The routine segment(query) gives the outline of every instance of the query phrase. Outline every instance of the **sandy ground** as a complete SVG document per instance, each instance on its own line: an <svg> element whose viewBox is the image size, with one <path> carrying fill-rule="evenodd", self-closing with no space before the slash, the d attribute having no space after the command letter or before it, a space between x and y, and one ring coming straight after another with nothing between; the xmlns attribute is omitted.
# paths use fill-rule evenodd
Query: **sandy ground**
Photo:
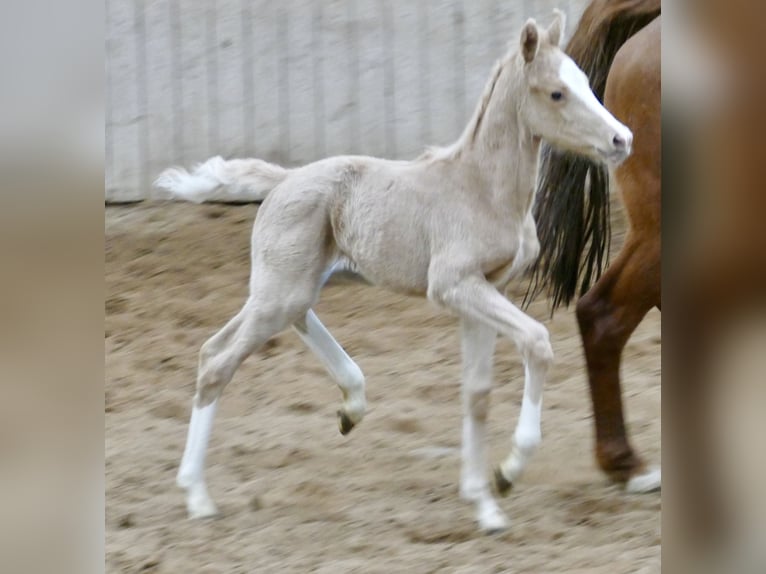
<svg viewBox="0 0 766 574"><path fill-rule="evenodd" d="M615 574L660 572L660 495L627 495L597 472L592 455L592 425L579 338L571 309L560 311L549 321L544 300L531 307L531 314L548 324L557 358L544 395L543 446L521 481L501 504L512 520L511 530L499 536L479 535L473 520L473 508L458 498L460 424L459 347L455 320L422 301L339 280L328 286L315 310L364 371L368 382L369 415L347 438L339 435L335 415L341 395L318 362L291 331L284 332L240 368L222 399L208 457L209 487L223 514L217 520L187 521L182 493L173 482L184 443L199 346L237 311L246 297L251 224L257 207L155 203L106 209L106 400L107 572L182 573L316 572L341 573L512 572L538 574L558 572ZM660 314L652 311L629 342L623 368L629 425L635 445L652 463L660 461ZM506 455L520 403L523 379L518 355L509 341L499 341L489 431L493 464Z"/></svg>

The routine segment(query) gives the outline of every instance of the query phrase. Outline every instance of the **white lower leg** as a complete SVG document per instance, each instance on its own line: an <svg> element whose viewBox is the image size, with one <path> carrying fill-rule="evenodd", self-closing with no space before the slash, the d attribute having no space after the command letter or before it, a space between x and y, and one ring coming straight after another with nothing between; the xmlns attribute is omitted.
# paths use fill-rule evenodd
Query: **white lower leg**
<svg viewBox="0 0 766 574"><path fill-rule="evenodd" d="M361 370L324 326L313 311L309 310L303 319L294 324L294 328L302 340L318 357L340 388L343 396L343 405L342 410L353 425L359 423L364 416L366 409L365 380Z"/></svg>
<svg viewBox="0 0 766 574"><path fill-rule="evenodd" d="M523 472L529 460L536 451L541 441L541 420L542 378L545 374L538 371L539 369L531 368L527 365L525 369L525 386L519 418L514 434L512 447L510 453L500 466L500 471L503 477L510 483L519 478Z"/></svg>
<svg viewBox="0 0 766 574"><path fill-rule="evenodd" d="M195 405L193 408L188 432L186 445L176 480L177 485L187 490L187 507L189 518L197 518L211 516L217 513L216 506L208 494L204 476L204 466L207 449L217 405L217 400L207 406L200 408Z"/></svg>
<svg viewBox="0 0 766 574"><path fill-rule="evenodd" d="M464 318L461 323L462 369L463 432L462 437L462 461L460 483L460 493L462 498L473 502L476 506L477 520L481 529L485 531L498 531L507 527L509 521L492 496L487 475L487 455L486 424L489 408L489 400L492 378L493 357L497 335L493 328L475 320Z"/></svg>
<svg viewBox="0 0 766 574"><path fill-rule="evenodd" d="M460 492L462 498L475 503L477 520L481 529L485 531L495 531L505 529L508 525L508 519L504 513L497 504L491 493L487 477L486 419L480 420L469 414L465 414L463 425L463 438Z"/></svg>
<svg viewBox="0 0 766 574"><path fill-rule="evenodd" d="M536 451L541 440L540 423L540 404L534 405L524 397L522 407L522 412L514 436L511 452L501 465L501 472L508 481L512 482L520 477L529 460Z"/></svg>
<svg viewBox="0 0 766 574"><path fill-rule="evenodd" d="M652 467L645 471L644 473L632 476L627 482L625 486L627 492L632 493L644 493L655 492L661 489L661 469L658 467Z"/></svg>
<svg viewBox="0 0 766 574"><path fill-rule="evenodd" d="M478 393L471 393L463 398L465 404L463 417L462 456L460 490L461 497L470 501L477 501L488 489L487 474L486 419L489 390Z"/></svg>

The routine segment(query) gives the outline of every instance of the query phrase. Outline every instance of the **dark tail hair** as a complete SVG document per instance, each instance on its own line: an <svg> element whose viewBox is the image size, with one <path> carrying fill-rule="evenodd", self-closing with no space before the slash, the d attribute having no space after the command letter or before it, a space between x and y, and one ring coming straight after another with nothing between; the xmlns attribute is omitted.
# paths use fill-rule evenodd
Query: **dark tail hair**
<svg viewBox="0 0 766 574"><path fill-rule="evenodd" d="M608 262L610 238L609 173L605 166L572 154L559 152L544 145L533 213L540 242L540 255L531 270L531 279L524 301L524 307L541 292L547 291L551 299L551 313L562 304L567 307L578 291L582 296L600 276ZM585 10L565 51L585 73L597 98L602 102L608 73L616 53L628 39L660 14L661 0L593 0Z"/></svg>

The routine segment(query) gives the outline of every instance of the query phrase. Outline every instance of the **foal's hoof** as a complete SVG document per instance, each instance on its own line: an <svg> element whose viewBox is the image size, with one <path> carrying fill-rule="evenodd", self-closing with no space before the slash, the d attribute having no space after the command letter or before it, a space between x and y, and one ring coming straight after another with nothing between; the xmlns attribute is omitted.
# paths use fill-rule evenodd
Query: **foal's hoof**
<svg viewBox="0 0 766 574"><path fill-rule="evenodd" d="M497 494L504 497L508 495L512 489L513 483L505 478L500 468L499 467L494 470L494 487Z"/></svg>
<svg viewBox="0 0 766 574"><path fill-rule="evenodd" d="M354 428L355 424L348 416L343 410L337 411L339 429L341 434L345 436Z"/></svg>
<svg viewBox="0 0 766 574"><path fill-rule="evenodd" d="M481 528L481 532L485 535L489 536L493 536L502 534L510 530L507 524L502 525L492 526Z"/></svg>
<svg viewBox="0 0 766 574"><path fill-rule="evenodd" d="M496 535L507 531L509 527L509 520L501 510L499 508L483 512L479 519L479 523L480 531L487 535Z"/></svg>
<svg viewBox="0 0 766 574"><path fill-rule="evenodd" d="M196 500L192 499L187 502L187 515L190 520L194 520L212 518L219 516L219 512L217 507L213 501L209 499L200 499Z"/></svg>

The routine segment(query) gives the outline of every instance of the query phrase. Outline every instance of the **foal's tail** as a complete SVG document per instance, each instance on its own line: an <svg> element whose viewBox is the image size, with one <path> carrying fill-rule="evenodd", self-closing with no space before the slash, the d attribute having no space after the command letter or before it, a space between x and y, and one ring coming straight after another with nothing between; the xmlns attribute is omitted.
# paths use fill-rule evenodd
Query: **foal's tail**
<svg viewBox="0 0 766 574"><path fill-rule="evenodd" d="M263 201L269 192L286 178L289 172L286 168L257 159L241 159L225 160L218 155L194 167L191 172L179 167L175 167L164 170L154 182L156 187L169 191L175 197L196 203L211 201L242 203Z"/></svg>
<svg viewBox="0 0 766 574"><path fill-rule="evenodd" d="M609 174L606 167L575 155L556 151L546 146L543 151L534 211L540 243L540 254L532 270L532 277L525 299L525 305L543 291L547 291L551 298L552 310L562 305L568 305L577 293L583 295L600 276L607 264L610 238L609 191ZM602 103L608 74L616 53L626 41L660 14L662 0L592 0L584 12L575 31L564 50L587 75L595 95Z"/></svg>

